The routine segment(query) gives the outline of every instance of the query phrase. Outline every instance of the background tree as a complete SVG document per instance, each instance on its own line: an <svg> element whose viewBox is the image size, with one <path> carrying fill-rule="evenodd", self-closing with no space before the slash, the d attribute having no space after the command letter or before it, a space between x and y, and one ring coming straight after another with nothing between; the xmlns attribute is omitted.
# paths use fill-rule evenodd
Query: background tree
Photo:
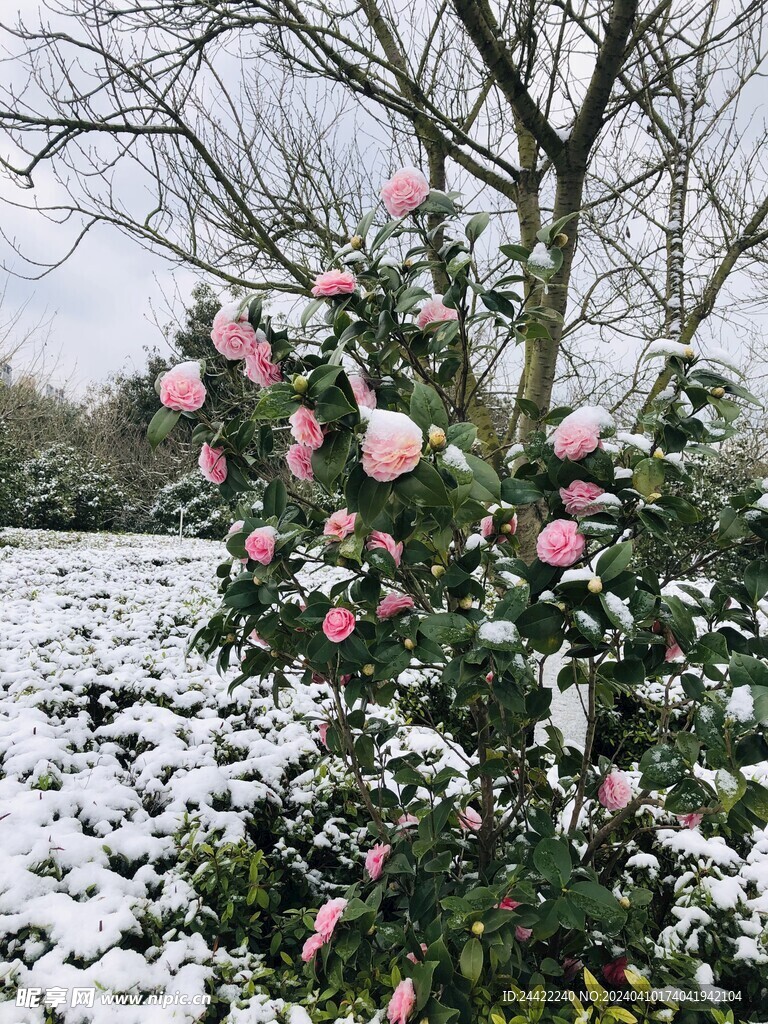
<svg viewBox="0 0 768 1024"><path fill-rule="evenodd" d="M506 439L527 433L561 381L583 392L612 383L613 403L619 408L651 372L615 355L616 345L641 353L644 343L663 332L692 341L716 308L728 316L758 278L757 303L763 300L766 199L762 125L747 110L755 104L764 52L765 0L753 0L738 9L697 0L609 0L596 4L431 0L404 11L369 0L345 12L332 3L262 0L215 5L199 0L114 7L104 1L49 2L40 25L5 24L2 35L18 72L0 94L0 125L7 135L3 164L20 186L33 186L44 163L59 183L59 195L47 206L35 195L35 209L79 225L73 245L97 224L112 224L174 260L214 275L227 284L283 294L305 293L313 272L350 236L386 163L409 160L424 165L436 189L461 188L466 207L507 213L500 233L532 250L543 223L567 217L560 262L547 281L528 273L524 285L531 308L545 300L555 313L546 335L490 342L474 373L505 411ZM580 232L589 236L588 256L598 276L571 272ZM495 431L480 407L474 417L491 441Z"/></svg>

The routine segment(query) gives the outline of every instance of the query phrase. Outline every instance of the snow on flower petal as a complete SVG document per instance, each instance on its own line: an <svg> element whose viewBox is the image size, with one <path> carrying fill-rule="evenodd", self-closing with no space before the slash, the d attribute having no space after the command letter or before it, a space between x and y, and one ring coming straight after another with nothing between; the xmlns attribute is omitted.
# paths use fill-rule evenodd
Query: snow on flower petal
<svg viewBox="0 0 768 1024"><path fill-rule="evenodd" d="M423 440L421 428L405 414L393 411L374 409L367 416L367 426L362 444L362 467L367 475L380 482L389 482L415 469L421 458Z"/></svg>
<svg viewBox="0 0 768 1024"><path fill-rule="evenodd" d="M204 403L207 391L201 379L200 363L196 361L188 361L176 365L164 374L160 381L160 401L166 407L175 411L186 412L198 411Z"/></svg>

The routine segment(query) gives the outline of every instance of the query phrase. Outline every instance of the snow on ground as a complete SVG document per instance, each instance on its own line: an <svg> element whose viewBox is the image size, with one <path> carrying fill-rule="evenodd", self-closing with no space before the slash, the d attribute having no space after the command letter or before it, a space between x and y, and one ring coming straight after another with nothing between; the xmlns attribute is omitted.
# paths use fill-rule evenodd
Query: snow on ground
<svg viewBox="0 0 768 1024"><path fill-rule="evenodd" d="M276 711L270 699L239 686L230 697L228 680L185 648L191 624L205 617L214 601L213 582L222 547L208 542L145 537L6 531L0 536L0 671L2 678L0 737L0 997L4 978L7 987L97 986L108 991L177 991L201 998L214 971L212 952L186 919L196 908L194 891L175 863L176 836L188 814L226 840L243 836L245 818L256 804L280 806L299 819L308 784L288 786L308 755L316 755L313 724L297 717L319 718L323 688L295 689ZM57 1007L67 1023L190 1021L202 1016L203 1007L98 1007ZM44 1021L44 1011L0 1002L0 1022ZM277 1008L268 1008L248 1020L277 1020Z"/></svg>

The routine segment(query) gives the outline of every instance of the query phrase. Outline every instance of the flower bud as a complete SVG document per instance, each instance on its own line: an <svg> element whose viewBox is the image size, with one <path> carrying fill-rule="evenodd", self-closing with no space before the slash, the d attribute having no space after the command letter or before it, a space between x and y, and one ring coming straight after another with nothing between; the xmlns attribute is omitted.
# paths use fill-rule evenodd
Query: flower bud
<svg viewBox="0 0 768 1024"><path fill-rule="evenodd" d="M489 671L485 676L485 680L488 684L492 683L495 677L493 671Z"/></svg>
<svg viewBox="0 0 768 1024"><path fill-rule="evenodd" d="M567 606L564 602L560 601L559 603L558 601L556 606L561 612L565 612L567 610Z"/></svg>
<svg viewBox="0 0 768 1024"><path fill-rule="evenodd" d="M485 929L484 923L480 921L476 921L471 925L471 930L474 935L479 937L484 933Z"/></svg>
<svg viewBox="0 0 768 1024"><path fill-rule="evenodd" d="M279 653L280 652L275 649L270 649L269 652L270 657L274 658L278 658L279 657Z"/></svg>
<svg viewBox="0 0 768 1024"><path fill-rule="evenodd" d="M431 572L432 576L436 579L440 579L444 576L446 571L445 567L439 564L431 565Z"/></svg>
<svg viewBox="0 0 768 1024"><path fill-rule="evenodd" d="M528 333L529 329L528 324L521 324L516 327L517 332L525 337Z"/></svg>
<svg viewBox="0 0 768 1024"><path fill-rule="evenodd" d="M472 597L468 595L461 598L458 603L460 608L464 610L468 610L472 608L473 604Z"/></svg>
<svg viewBox="0 0 768 1024"><path fill-rule="evenodd" d="M724 397L725 393L725 389L722 387L715 387L710 392L712 396L719 399Z"/></svg>
<svg viewBox="0 0 768 1024"><path fill-rule="evenodd" d="M409 268L412 266L414 261L412 259L408 258L403 261L403 265L405 268Z"/></svg>
<svg viewBox="0 0 768 1024"><path fill-rule="evenodd" d="M631 906L630 901L627 897L621 897L618 901L621 906L625 909L627 909Z"/></svg>
<svg viewBox="0 0 768 1024"><path fill-rule="evenodd" d="M651 504L657 500L662 497L660 492L654 492L647 496L648 500Z"/></svg>
<svg viewBox="0 0 768 1024"><path fill-rule="evenodd" d="M512 525L510 522L502 523L499 529L499 533L506 535L512 534Z"/></svg>
<svg viewBox="0 0 768 1024"><path fill-rule="evenodd" d="M554 246L561 249L567 245L569 240L569 236L561 231L554 237L553 242Z"/></svg>
<svg viewBox="0 0 768 1024"><path fill-rule="evenodd" d="M439 451L444 449L446 445L446 435L445 431L437 427L433 427L429 433L429 443L431 448L436 451Z"/></svg>
<svg viewBox="0 0 768 1024"><path fill-rule="evenodd" d="M262 585L262 580L259 576L255 575L254 575L252 579L253 584L257 586L258 586Z"/></svg>
<svg viewBox="0 0 768 1024"><path fill-rule="evenodd" d="M653 451L653 457L658 459L662 459L665 457L662 449L658 447Z"/></svg>
<svg viewBox="0 0 768 1024"><path fill-rule="evenodd" d="M354 250L358 250L362 249L364 244L364 240L362 236L356 234L351 237L349 241L350 247Z"/></svg>
<svg viewBox="0 0 768 1024"><path fill-rule="evenodd" d="M598 594L602 592L603 588L602 580L598 575L589 580L587 587L588 591L593 594Z"/></svg>
<svg viewBox="0 0 768 1024"><path fill-rule="evenodd" d="M302 375L295 375L292 382L295 393L302 395L306 393L308 389L308 379Z"/></svg>
<svg viewBox="0 0 768 1024"><path fill-rule="evenodd" d="M414 650L416 645L414 641L409 638L403 639L403 645L405 649L410 651Z"/></svg>
<svg viewBox="0 0 768 1024"><path fill-rule="evenodd" d="M371 663L368 663L363 666L362 671L363 675L368 676L372 676L375 671L375 665Z"/></svg>
<svg viewBox="0 0 768 1024"><path fill-rule="evenodd" d="M687 360L691 360L695 357L695 353L694 349L690 346L686 346L683 351L683 357Z"/></svg>
<svg viewBox="0 0 768 1024"><path fill-rule="evenodd" d="M228 643L232 643L236 640L235 634L231 633L226 636L226 642Z"/></svg>

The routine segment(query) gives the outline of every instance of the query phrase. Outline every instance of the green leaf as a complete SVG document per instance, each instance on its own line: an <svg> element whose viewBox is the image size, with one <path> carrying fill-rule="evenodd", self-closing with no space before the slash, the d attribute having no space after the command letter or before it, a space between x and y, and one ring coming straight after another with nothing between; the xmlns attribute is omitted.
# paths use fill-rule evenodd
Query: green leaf
<svg viewBox="0 0 768 1024"><path fill-rule="evenodd" d="M424 618L419 624L420 631L429 639L441 645L447 645L458 644L466 641L474 635L474 628L472 622L457 613L435 613Z"/></svg>
<svg viewBox="0 0 768 1024"><path fill-rule="evenodd" d="M469 221L465 227L465 234L469 241L474 243L486 229L490 221L490 214L486 212L482 212L473 216Z"/></svg>
<svg viewBox="0 0 768 1024"><path fill-rule="evenodd" d="M399 498L405 502L430 507L437 507L444 506L449 504L448 494L444 483L438 471L425 459L421 459L417 466L412 472L401 477L395 482L395 489Z"/></svg>
<svg viewBox="0 0 768 1024"><path fill-rule="evenodd" d="M681 779L687 770L684 759L681 753L670 746L664 745L657 745L644 752L639 764L642 774L641 785L645 788L669 788Z"/></svg>
<svg viewBox="0 0 768 1024"><path fill-rule="evenodd" d="M583 881L575 884L569 891L570 898L587 916L600 921L610 930L614 930L622 925L626 919L626 912L607 888L595 882Z"/></svg>
<svg viewBox="0 0 768 1024"><path fill-rule="evenodd" d="M615 545L602 553L597 561L596 573L602 580L604 584L615 578L628 567L631 561L633 552L633 546L631 540Z"/></svg>
<svg viewBox="0 0 768 1024"><path fill-rule="evenodd" d="M321 448L312 453L312 466L315 478L329 492L333 491L333 486L345 467L351 444L351 434L346 431L337 431L327 435Z"/></svg>
<svg viewBox="0 0 768 1024"><path fill-rule="evenodd" d="M309 321L320 308L324 305L325 299L315 298L308 303L302 313L300 321L302 327L305 327Z"/></svg>
<svg viewBox="0 0 768 1024"><path fill-rule="evenodd" d="M323 423L332 422L351 413L357 412L357 408L349 401L340 388L331 385L323 391L316 403L315 412L318 422Z"/></svg>
<svg viewBox="0 0 768 1024"><path fill-rule="evenodd" d="M750 685L768 687L768 666L762 661L751 656L734 653L731 657L729 664L729 676L734 687L745 685Z"/></svg>
<svg viewBox="0 0 768 1024"><path fill-rule="evenodd" d="M429 293L423 287L417 286L413 286L403 289L398 295L398 300L395 308L397 312L403 313L407 312L420 302L430 297Z"/></svg>
<svg viewBox="0 0 768 1024"><path fill-rule="evenodd" d="M501 497L501 483L497 474L491 465L480 458L470 453L466 453L465 457L473 473L473 482L470 494L472 498L483 503L498 502Z"/></svg>
<svg viewBox="0 0 768 1024"><path fill-rule="evenodd" d="M744 576L744 583L746 588L752 599L753 607L757 606L758 602L762 600L768 592L768 560L760 558L753 561L747 566Z"/></svg>
<svg viewBox="0 0 768 1024"><path fill-rule="evenodd" d="M363 523L370 526L382 511L386 505L392 490L392 484L388 482L379 482L370 477L366 476L361 483L357 495L357 507Z"/></svg>
<svg viewBox="0 0 768 1024"><path fill-rule="evenodd" d="M633 474L633 487L645 497L658 492L664 483L665 475L663 460L654 458L645 458L638 463Z"/></svg>
<svg viewBox="0 0 768 1024"><path fill-rule="evenodd" d="M736 775L725 769L719 769L715 776L715 787L719 799L726 811L730 811L741 799L745 794L747 786L746 780L740 771Z"/></svg>
<svg viewBox="0 0 768 1024"><path fill-rule="evenodd" d="M514 505L521 505L535 503L543 498L543 492L535 484L528 480L517 478L505 478L501 484L501 496L504 502Z"/></svg>
<svg viewBox="0 0 768 1024"><path fill-rule="evenodd" d="M727 664L729 660L729 653L727 640L725 636L718 632L710 632L702 635L688 652L686 656L688 662L695 665L714 665Z"/></svg>
<svg viewBox="0 0 768 1024"><path fill-rule="evenodd" d="M744 805L763 822L768 823L768 787L754 781L748 781L743 800Z"/></svg>
<svg viewBox="0 0 768 1024"><path fill-rule="evenodd" d="M470 450L477 436L477 428L474 424L467 422L463 422L449 426L446 435L448 444L452 444L465 452Z"/></svg>
<svg viewBox="0 0 768 1024"><path fill-rule="evenodd" d="M468 940L464 946L461 953L459 965L461 974L474 985L478 980L482 971L484 954L482 945L478 939L474 937Z"/></svg>
<svg viewBox="0 0 768 1024"><path fill-rule="evenodd" d="M411 396L409 413L410 417L421 428L424 435L428 435L430 426L434 425L447 432L448 427L448 417L442 401L436 391L431 386L416 382Z"/></svg>
<svg viewBox="0 0 768 1024"><path fill-rule="evenodd" d="M157 447L161 442L171 431L180 417L181 413L163 406L161 406L153 416L148 426L147 433L147 437L150 444L153 449Z"/></svg>
<svg viewBox="0 0 768 1024"><path fill-rule="evenodd" d="M554 605L546 603L539 603L528 608L517 618L516 623L522 635L528 639L532 647L538 652L544 654L552 654L559 650L563 642L563 628L565 621L563 613Z"/></svg>
<svg viewBox="0 0 768 1024"><path fill-rule="evenodd" d="M285 485L281 479L277 478L268 484L264 492L262 503L262 509L264 518L269 518L274 517L279 519L285 510L287 503L287 490Z"/></svg>
<svg viewBox="0 0 768 1024"><path fill-rule="evenodd" d="M533 857L534 864L539 873L553 885L560 888L566 885L571 875L572 869L572 864L570 852L567 842L553 838L545 838L538 843L534 850Z"/></svg>
<svg viewBox="0 0 768 1024"><path fill-rule="evenodd" d="M253 418L257 420L270 420L286 418L293 414L296 410L299 397L295 392L292 385L283 383L274 385L264 390L253 414Z"/></svg>

